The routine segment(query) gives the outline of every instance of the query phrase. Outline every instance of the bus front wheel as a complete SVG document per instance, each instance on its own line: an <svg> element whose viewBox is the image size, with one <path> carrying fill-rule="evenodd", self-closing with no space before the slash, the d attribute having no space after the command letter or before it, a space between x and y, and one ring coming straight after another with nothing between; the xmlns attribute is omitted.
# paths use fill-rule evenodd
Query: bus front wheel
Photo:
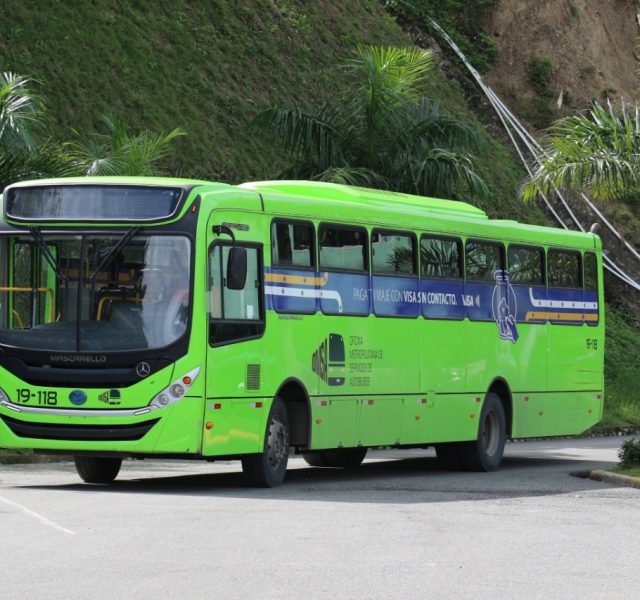
<svg viewBox="0 0 640 600"><path fill-rule="evenodd" d="M94 484L105 484L112 483L118 475L122 462L121 458L74 456L76 470L83 481Z"/></svg>
<svg viewBox="0 0 640 600"><path fill-rule="evenodd" d="M261 453L242 456L242 465L243 471L250 484L259 487L276 487L283 482L287 467L289 452L289 422L288 415L284 401L277 396L272 404L268 417L263 450Z"/></svg>
<svg viewBox="0 0 640 600"><path fill-rule="evenodd" d="M472 442L460 443L458 447L459 456L465 469L471 471L494 471L501 465L506 439L506 419L503 404L497 394L490 392L486 395L480 415L477 439Z"/></svg>

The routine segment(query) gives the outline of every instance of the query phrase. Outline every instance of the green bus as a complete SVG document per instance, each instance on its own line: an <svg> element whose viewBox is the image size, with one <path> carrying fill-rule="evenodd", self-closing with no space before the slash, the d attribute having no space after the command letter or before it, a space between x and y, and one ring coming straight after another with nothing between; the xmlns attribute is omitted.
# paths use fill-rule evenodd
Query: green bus
<svg viewBox="0 0 640 600"><path fill-rule="evenodd" d="M0 447L73 456L79 476L88 483L110 483L117 476L123 458L239 459L250 484L269 487L282 483L290 454L299 453L313 466L356 467L372 447L435 447L437 455L449 468L487 471L499 468L506 439L579 434L601 420L603 405L604 312L601 242L596 235L489 219L483 211L465 203L318 182L274 181L236 185L169 178L81 178L23 182L5 188L0 236Z"/></svg>

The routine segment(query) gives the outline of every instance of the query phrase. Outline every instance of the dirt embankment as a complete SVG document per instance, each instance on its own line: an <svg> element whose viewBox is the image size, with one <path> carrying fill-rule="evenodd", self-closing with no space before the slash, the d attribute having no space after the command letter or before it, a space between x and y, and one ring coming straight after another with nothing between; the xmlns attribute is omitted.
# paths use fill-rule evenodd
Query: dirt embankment
<svg viewBox="0 0 640 600"><path fill-rule="evenodd" d="M634 96L639 84L638 41L640 31L638 14L640 6L633 0L500 0L485 29L493 37L499 48L498 58L486 80L506 102L519 112L527 112L527 104L536 101L536 94L530 81L530 76L537 60L550 60L551 72L548 86L550 103L556 117L588 107L593 99L618 101L622 98L629 102ZM562 109L557 112L557 99L563 94Z"/></svg>

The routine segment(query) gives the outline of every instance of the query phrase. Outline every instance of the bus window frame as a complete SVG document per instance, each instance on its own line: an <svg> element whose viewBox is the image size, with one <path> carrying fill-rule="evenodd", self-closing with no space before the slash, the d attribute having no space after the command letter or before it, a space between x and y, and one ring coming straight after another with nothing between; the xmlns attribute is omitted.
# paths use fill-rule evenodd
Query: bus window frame
<svg viewBox="0 0 640 600"><path fill-rule="evenodd" d="M317 229L316 244L318 260L318 272L324 271L342 273L348 273L362 275L371 275L370 269L369 242L369 233L366 227L357 225L347 225L339 223L322 221L318 224ZM340 230L359 231L364 233L363 253L364 269L354 269L335 267L324 267L321 263L321 247L320 242L321 236L321 232L324 227Z"/></svg>
<svg viewBox="0 0 640 600"><path fill-rule="evenodd" d="M546 288L548 279L546 253L544 247L531 244L509 243L506 250L506 269L509 274L509 280L510 284L517 286L535 287ZM509 251L513 248L538 251L541 255L542 261L541 269L542 281L541 283L521 282L513 282L511 275L511 264L509 260Z"/></svg>
<svg viewBox="0 0 640 600"><path fill-rule="evenodd" d="M583 289L584 292L598 292L600 288L600 281L598 265L597 254L592 251L584 251L582 259L582 267ZM586 260L587 255L592 256L595 263L595 288L587 288L586 265Z"/></svg>
<svg viewBox="0 0 640 600"><path fill-rule="evenodd" d="M473 237L469 237L464 240L464 281L476 284L495 284L495 274L497 270L505 271L507 262L506 259L506 251L505 244L492 238L492 239ZM500 250L501 258L501 263L498 268L492 272L492 279L474 278L468 276L467 246L470 242L473 243L483 244L487 246L492 246L496 247Z"/></svg>
<svg viewBox="0 0 640 600"><path fill-rule="evenodd" d="M318 247L317 240L318 236L313 222L309 220L297 219L289 219L282 217L274 217L271 221L269 229L269 243L271 264L271 268L302 270L312 272L316 272L319 262ZM273 244L274 240L273 231L273 225L284 224L309 226L311 230L311 244L310 248L311 256L311 266L290 265L286 265L278 263L274 263L273 256Z"/></svg>
<svg viewBox="0 0 640 600"><path fill-rule="evenodd" d="M412 278L419 279L419 263L417 249L417 237L414 232L402 230L396 230L373 227L369 235L369 244L370 270L371 276L395 277ZM373 237L375 233L382 235L400 236L410 238L412 245L412 273L386 272L378 272L374 271L373 258Z"/></svg>
<svg viewBox="0 0 640 600"><path fill-rule="evenodd" d="M215 247L243 247L247 249L255 249L257 254L258 296L259 319L224 319L224 294L221 292L221 311L223 316L219 318L213 318L207 302L207 313L208 317L207 330L207 338L209 347L214 348L261 338L265 335L266 327L266 312L264 293L264 244L255 242L215 240L207 247L207 298L212 290L210 275L210 266L212 253ZM259 332L253 335L234 337L218 341L212 341L212 326L216 323L223 323L231 325L243 325L247 323L254 323L259 328ZM225 278L223 266L221 263L221 278Z"/></svg>
<svg viewBox="0 0 640 600"><path fill-rule="evenodd" d="M452 235L444 235L425 233L421 233L419 243L421 249L423 239L427 238L444 241L450 241L455 242L458 248L458 258L457 262L459 270L459 275L456 277L444 277L440 276L426 275L423 271L422 254L420 249L419 256L419 275L421 280L455 281L464 282L466 273L465 264L465 241L460 237Z"/></svg>
<svg viewBox="0 0 640 600"><path fill-rule="evenodd" d="M583 280L584 276L583 269L583 259L582 252L578 249L570 249L562 247L549 246L546 251L547 275L546 274L547 282L547 289L562 289L569 290L584 291L584 284ZM549 254L553 252L565 253L569 255L577 256L579 261L578 266L578 275L580 280L577 286L557 285L551 283L549 275Z"/></svg>

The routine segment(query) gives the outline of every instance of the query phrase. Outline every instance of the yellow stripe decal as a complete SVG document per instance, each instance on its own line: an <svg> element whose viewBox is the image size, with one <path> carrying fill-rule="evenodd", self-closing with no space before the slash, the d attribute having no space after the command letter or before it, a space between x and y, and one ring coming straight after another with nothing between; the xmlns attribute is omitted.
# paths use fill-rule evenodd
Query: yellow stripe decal
<svg viewBox="0 0 640 600"><path fill-rule="evenodd" d="M322 277L305 276L295 275L288 275L277 273L265 273L265 281L268 283L274 283L298 285L318 286L319 287L326 285L328 278L328 273L324 273Z"/></svg>
<svg viewBox="0 0 640 600"><path fill-rule="evenodd" d="M594 322L598 320L598 314L567 313L563 313L542 311L530 311L526 313L525 321L542 320L549 320L554 321L558 320L567 321L585 321Z"/></svg>

